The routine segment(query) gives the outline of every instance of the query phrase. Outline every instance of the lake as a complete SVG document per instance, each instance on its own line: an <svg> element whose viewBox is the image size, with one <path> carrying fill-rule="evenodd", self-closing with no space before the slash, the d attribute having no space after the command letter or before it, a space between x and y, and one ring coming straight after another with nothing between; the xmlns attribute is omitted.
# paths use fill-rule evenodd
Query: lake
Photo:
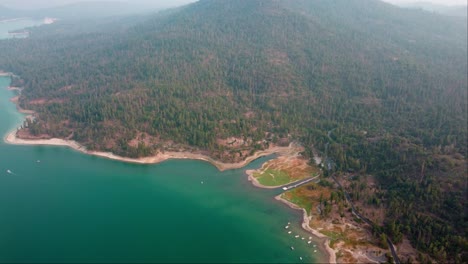
<svg viewBox="0 0 468 264"><path fill-rule="evenodd" d="M311 236L301 229L302 212L293 210L273 198L279 191L258 189L252 186L245 175L245 169L260 167L268 158L258 159L243 169L220 172L213 166L202 161L172 160L157 165L136 165L85 155L64 147L42 146L21 146L7 145L1 140L0 145L0 262L46 262L120 262L124 263L145 262L252 262L298 263L301 256L304 262L317 262L325 257L321 252L313 253L312 246L286 233L285 224L291 221L293 234L307 237ZM0 76L0 134L3 135L19 126L24 116L18 113L14 105L9 100L16 92L6 90L11 79ZM0 22L0 37L6 38L8 30L36 25L36 21L26 21Z"/></svg>

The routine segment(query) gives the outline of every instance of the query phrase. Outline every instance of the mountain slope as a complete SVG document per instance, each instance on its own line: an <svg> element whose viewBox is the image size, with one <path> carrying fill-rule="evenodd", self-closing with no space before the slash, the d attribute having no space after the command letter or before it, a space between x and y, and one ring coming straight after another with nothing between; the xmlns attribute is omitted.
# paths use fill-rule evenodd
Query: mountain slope
<svg viewBox="0 0 468 264"><path fill-rule="evenodd" d="M136 157L152 155L159 151L187 149L208 154L224 161L238 161L258 149L298 139L305 146L309 155L313 147L335 160L337 173L352 171L376 175L382 190L375 199L384 200L388 219L382 228L390 229L393 240L399 243L403 234L410 238L416 248L440 261L466 260L466 239L464 174L466 170L467 75L466 19L440 16L420 11L402 9L374 0L295 1L277 0L203 0L165 14L155 16L135 26L48 38L32 33L32 39L0 41L0 68L20 75L13 85L25 86L20 101L21 107L37 111L35 122L27 122L19 135L32 138L57 137L74 139L92 149L110 151L120 155Z"/></svg>

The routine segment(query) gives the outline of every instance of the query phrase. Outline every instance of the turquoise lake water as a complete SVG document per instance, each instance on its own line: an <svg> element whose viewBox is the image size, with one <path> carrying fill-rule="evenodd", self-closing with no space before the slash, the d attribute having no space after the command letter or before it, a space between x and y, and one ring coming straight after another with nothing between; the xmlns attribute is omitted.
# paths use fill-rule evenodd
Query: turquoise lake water
<svg viewBox="0 0 468 264"><path fill-rule="evenodd" d="M324 257L321 252L313 253L313 248L304 241L287 234L284 228L287 222L292 222L291 231L305 237L311 236L300 228L301 212L293 210L273 199L278 191L258 189L249 184L244 173L245 169L260 167L268 158L258 159L243 169L220 172L210 164L201 161L173 160L154 165L136 165L85 155L64 147L40 146L19 146L7 145L1 140L0 145L0 262L95 262L250 262L288 263L307 262L316 262ZM6 89L10 78L0 77L0 132L2 136L18 126L23 117L9 100L15 93ZM19 24L16 20L10 24L5 22L0 23L0 37ZM36 25L33 20L21 26Z"/></svg>

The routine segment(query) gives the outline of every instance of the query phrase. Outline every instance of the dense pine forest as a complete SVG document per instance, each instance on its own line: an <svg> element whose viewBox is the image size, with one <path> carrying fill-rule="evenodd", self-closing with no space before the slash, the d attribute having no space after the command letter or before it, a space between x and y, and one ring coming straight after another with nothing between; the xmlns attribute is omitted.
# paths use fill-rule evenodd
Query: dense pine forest
<svg viewBox="0 0 468 264"><path fill-rule="evenodd" d="M306 147L306 155L311 156L313 148L337 163L332 172L338 176L346 172L375 175L382 189L369 199L369 206L386 206L386 225L377 228L385 229L398 244L405 235L415 248L439 262L468 262L466 185L467 169L467 17L448 17L418 10L406 10L375 0L238 0L202 0L188 6L148 16L85 22L79 27L65 22L32 30L30 39L0 41L0 69L18 74L11 85L24 87L19 103L22 108L36 110L35 119L24 124L22 136L31 138L58 137L76 140L88 148L133 157L149 156L165 150L190 150L206 153L223 161L237 161L254 152L272 145L298 141Z"/></svg>

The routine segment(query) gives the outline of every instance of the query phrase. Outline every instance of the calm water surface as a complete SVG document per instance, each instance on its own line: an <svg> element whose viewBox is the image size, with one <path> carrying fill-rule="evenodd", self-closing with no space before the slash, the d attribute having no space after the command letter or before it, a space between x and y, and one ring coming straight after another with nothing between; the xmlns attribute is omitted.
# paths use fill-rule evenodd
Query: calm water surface
<svg viewBox="0 0 468 264"><path fill-rule="evenodd" d="M291 230L305 237L310 235L300 228L301 214L274 200L275 191L254 188L247 180L243 169L221 172L209 164L199 161L174 160L155 165L134 165L81 154L67 148L43 146L14 146L5 144L2 139L0 143L0 262L217 262L300 262L299 257L303 257L303 262L316 262L324 256L319 252L313 254L313 248L304 241L287 234L284 226L289 221L293 223ZM0 77L0 134L4 135L19 125L23 117L9 100L15 93L6 89L10 78ZM0 36L19 25L17 21L10 23L0 22ZM257 168L267 159L263 158L251 163L248 168ZM25 26L34 25L34 20Z"/></svg>

